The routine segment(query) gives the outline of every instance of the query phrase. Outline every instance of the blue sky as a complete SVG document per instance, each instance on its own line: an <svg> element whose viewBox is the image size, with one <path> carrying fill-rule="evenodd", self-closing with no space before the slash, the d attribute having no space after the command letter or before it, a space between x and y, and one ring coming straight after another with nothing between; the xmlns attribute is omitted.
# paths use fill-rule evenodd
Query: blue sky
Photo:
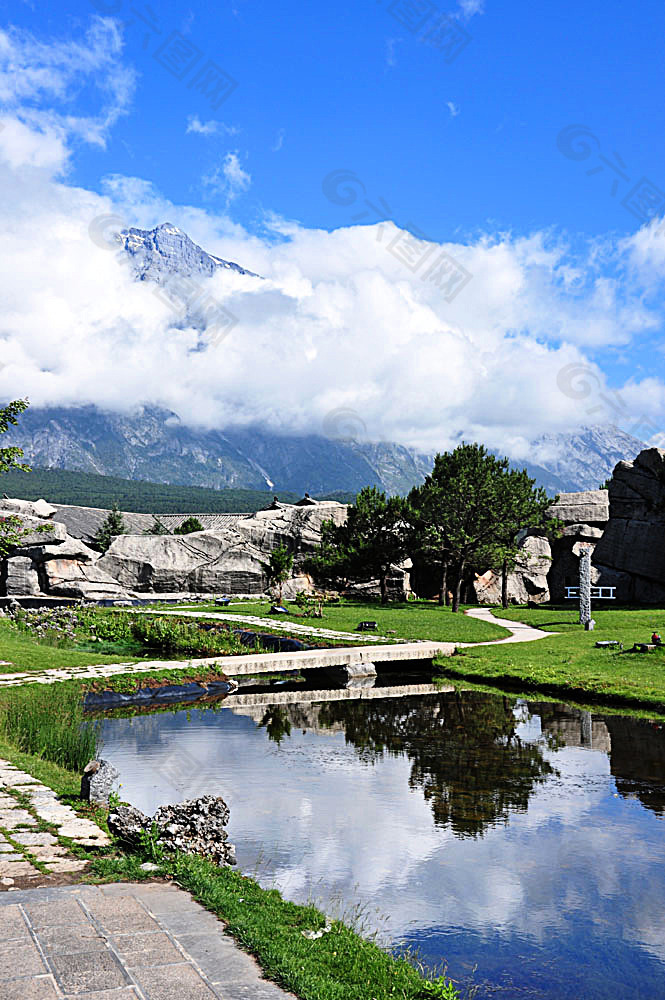
<svg viewBox="0 0 665 1000"><path fill-rule="evenodd" d="M355 211L331 204L321 192L322 179L334 169L347 168L361 179L371 201L384 200L402 225L410 223L438 240L504 228L523 233L552 226L592 235L634 231L640 223L620 202L644 175L664 190L662 38L665 31L665 8L655 3L603 5L587 2L544 8L527 3L493 5L460 23L470 41L450 63L445 53L420 39L435 19L421 1L321 4L246 2L216 4L163 2L153 8L130 0L101 0L68 4L2 4L5 21L27 27L46 41L80 34L94 13L112 12L125 27L126 57L138 73L134 108L117 125L105 151L93 150L78 156L75 177L93 188L108 171L147 176L174 202L215 199L200 183L199 168L214 164L225 150L239 150L242 164L252 175L252 189L234 207L234 217L251 227L257 213L269 209L308 225L331 229L349 223ZM179 81L165 67L175 31L199 51L199 66L211 58L238 83L218 110L194 86L195 67ZM582 163L566 159L557 148L557 133L572 123L583 123L596 135L601 155L619 154L625 165L616 195L612 196L613 169L586 176L601 163L595 154ZM189 116L220 120L238 132L208 140L184 133ZM416 33L402 22L416 6L424 27Z"/></svg>
<svg viewBox="0 0 665 1000"><path fill-rule="evenodd" d="M645 232L665 211L663 164L662 43L665 9L650 2L630 11L625 5L584 3L546 8L524 3L493 4L464 0L456 7L411 0L311 5L239 1L210 8L201 3L148 5L130 0L93 0L68 4L0 3L0 20L6 31L5 70L15 81L0 91L9 112L43 133L50 127L68 150L57 180L121 203L129 222L155 224L169 205L214 252L235 253L246 266L269 268L255 241L290 240L289 221L298 227L303 245L322 229L335 239L386 219L439 245L474 248L504 243L524 262L520 240L558 246L556 266L548 264L553 282L531 319L541 276L532 289L529 310L497 319L504 340L525 336L555 352L570 340L577 352L556 361L588 366L600 394L619 389L633 430L642 418L657 431L665 411L665 394L653 380L660 368L662 247ZM109 55L81 58L94 26L104 23ZM542 431L589 420L588 408L543 422ZM547 326L542 319L555 288L565 318ZM585 338L578 331L602 314L603 331ZM45 85L38 74L67 63L62 77ZM404 441L419 436L413 419L405 414ZM493 299L476 279L474 297ZM452 317L469 334L469 318ZM219 90L212 94L211 73L218 73ZM95 119L95 137L80 125ZM149 187L153 214L145 209ZM367 404L345 399L354 409Z"/></svg>

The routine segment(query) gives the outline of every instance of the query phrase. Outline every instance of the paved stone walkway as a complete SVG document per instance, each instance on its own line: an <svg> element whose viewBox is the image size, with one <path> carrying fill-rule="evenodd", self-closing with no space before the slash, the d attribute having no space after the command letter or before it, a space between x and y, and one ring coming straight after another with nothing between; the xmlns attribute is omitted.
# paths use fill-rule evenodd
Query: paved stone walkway
<svg viewBox="0 0 665 1000"><path fill-rule="evenodd" d="M60 874L81 871L88 862L74 857L59 841L60 837L69 839L81 846L104 846L110 843L106 834L92 821L79 817L73 809L59 801L55 792L18 768L0 758L0 883L7 885L17 878L36 877L43 873ZM29 809L24 807L15 795L26 796L30 805ZM40 830L39 820L49 824L54 832ZM0 932L0 948L3 936Z"/></svg>
<svg viewBox="0 0 665 1000"><path fill-rule="evenodd" d="M275 631L327 639L345 639L363 643L382 642L406 642L410 640L364 632L349 632L324 628L274 617L269 618L225 612L204 612L164 609L152 609L132 608L127 610L143 614L189 617L200 619L208 619L248 624Z"/></svg>
<svg viewBox="0 0 665 1000"><path fill-rule="evenodd" d="M465 642L455 643L459 647L484 646L534 641L560 634L555 632L541 630L521 622L495 617L491 608L480 607L470 609L465 612L467 616L502 626L510 631L511 635L503 639L480 642Z"/></svg>
<svg viewBox="0 0 665 1000"><path fill-rule="evenodd" d="M256 962L224 934L223 924L193 900L187 892L167 884L126 884L97 887L87 886L23 890L0 895L0 997L4 1000L185 1000L292 1000L292 996L264 979Z"/></svg>

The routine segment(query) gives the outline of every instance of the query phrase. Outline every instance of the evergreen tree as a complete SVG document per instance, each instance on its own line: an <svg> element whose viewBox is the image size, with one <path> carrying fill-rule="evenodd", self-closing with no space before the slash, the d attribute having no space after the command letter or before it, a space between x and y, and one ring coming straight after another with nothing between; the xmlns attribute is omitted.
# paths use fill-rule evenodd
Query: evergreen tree
<svg viewBox="0 0 665 1000"><path fill-rule="evenodd" d="M176 535L185 535L195 532L204 531L204 526L196 516L190 516L183 521L179 526L175 528L173 534Z"/></svg>
<svg viewBox="0 0 665 1000"><path fill-rule="evenodd" d="M147 530L143 534L150 535L155 535L159 536L171 534L164 524L155 516L151 528Z"/></svg>
<svg viewBox="0 0 665 1000"><path fill-rule="evenodd" d="M26 410L29 404L27 400L15 400L0 409L0 434L6 433L11 425L17 425L19 415ZM23 457L23 450L17 447L0 448L0 474L13 469L18 469L29 472L29 466L20 462L19 459Z"/></svg>
<svg viewBox="0 0 665 1000"><path fill-rule="evenodd" d="M291 554L284 544L280 544L271 552L266 569L270 586L277 585L278 589L278 600L281 605L282 602L282 593L283 583L287 581L291 575L293 564L293 554Z"/></svg>
<svg viewBox="0 0 665 1000"><path fill-rule="evenodd" d="M93 538L93 545L103 553L107 551L116 536L126 533L126 529L122 515L116 503L114 503L106 518Z"/></svg>
<svg viewBox="0 0 665 1000"><path fill-rule="evenodd" d="M346 522L340 526L329 520L322 525L322 540L315 556L310 564L315 574L325 579L351 579L357 582L379 579L382 603L387 603L387 579L392 564L399 564L405 558L407 547L406 503L401 497L386 498L386 494L373 487L366 487L357 495L355 505L350 506Z"/></svg>

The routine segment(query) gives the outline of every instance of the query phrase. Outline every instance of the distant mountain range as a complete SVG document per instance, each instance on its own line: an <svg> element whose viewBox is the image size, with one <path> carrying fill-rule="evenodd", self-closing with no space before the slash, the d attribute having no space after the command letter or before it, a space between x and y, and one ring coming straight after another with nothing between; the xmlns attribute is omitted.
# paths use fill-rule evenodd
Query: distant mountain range
<svg viewBox="0 0 665 1000"><path fill-rule="evenodd" d="M104 412L93 406L32 408L21 416L19 428L11 428L2 443L22 446L29 463L36 467L72 470L139 481L201 487L318 494L342 491L354 493L364 486L372 484L391 494L404 494L430 471L434 457L391 442L364 442L315 434L279 435L261 427L202 430L185 426L175 413L147 404L129 414ZM515 461L551 493L596 488L610 476L617 460L634 458L645 445L614 426L583 427L573 434L546 435L534 440L524 461ZM205 252L178 228L166 222L152 230L128 229L117 234L137 280L168 284L178 276L211 275L221 269L252 278L260 277L236 264Z"/></svg>
<svg viewBox="0 0 665 1000"><path fill-rule="evenodd" d="M227 488L298 493L326 494L335 491L355 492L366 485L375 485L389 493L405 493L431 470L432 457L397 444L334 440L318 435L281 436L260 428L213 430L198 430L184 426L174 413L147 406L130 415L108 413L89 407L30 409L21 416L19 427L10 429L2 443L21 445L30 464L36 467L74 470L141 481L223 489ZM620 459L631 460L647 445L616 427L586 427L573 434L546 435L533 442L530 460L515 461L552 494L600 487Z"/></svg>

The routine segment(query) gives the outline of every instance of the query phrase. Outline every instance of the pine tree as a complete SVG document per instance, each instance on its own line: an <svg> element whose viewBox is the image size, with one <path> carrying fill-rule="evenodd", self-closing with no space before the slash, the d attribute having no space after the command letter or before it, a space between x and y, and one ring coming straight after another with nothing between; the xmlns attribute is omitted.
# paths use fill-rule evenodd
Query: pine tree
<svg viewBox="0 0 665 1000"><path fill-rule="evenodd" d="M106 518L96 533L93 537L93 545L103 553L107 551L116 536L126 533L126 529L122 515L116 503L114 503Z"/></svg>

